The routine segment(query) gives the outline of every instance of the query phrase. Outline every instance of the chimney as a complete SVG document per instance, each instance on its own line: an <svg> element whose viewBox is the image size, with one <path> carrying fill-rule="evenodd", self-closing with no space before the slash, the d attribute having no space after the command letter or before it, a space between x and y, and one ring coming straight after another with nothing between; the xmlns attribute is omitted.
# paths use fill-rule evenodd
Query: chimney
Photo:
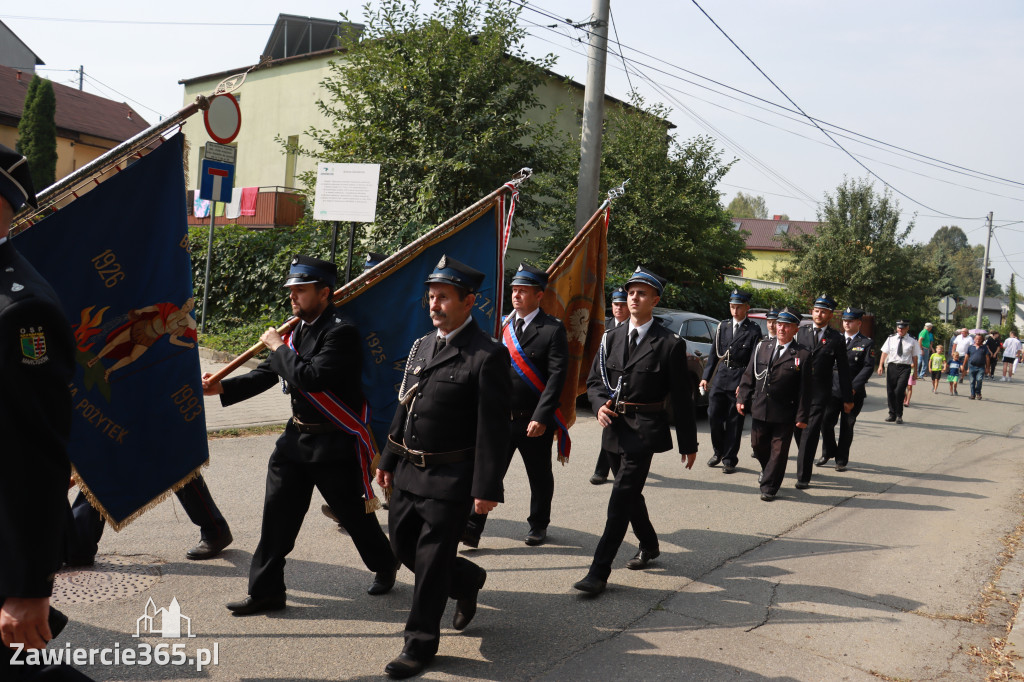
<svg viewBox="0 0 1024 682"><path fill-rule="evenodd" d="M778 221L782 219L782 215L773 215L773 219L774 221Z"/></svg>
<svg viewBox="0 0 1024 682"><path fill-rule="evenodd" d="M17 81L21 81L22 70L17 70L16 73L16 77Z"/></svg>

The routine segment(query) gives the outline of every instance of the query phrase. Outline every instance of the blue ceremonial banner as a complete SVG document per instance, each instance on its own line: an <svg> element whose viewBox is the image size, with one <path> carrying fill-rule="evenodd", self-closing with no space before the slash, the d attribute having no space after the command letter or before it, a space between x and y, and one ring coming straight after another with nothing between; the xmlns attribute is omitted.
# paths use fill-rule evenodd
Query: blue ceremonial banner
<svg viewBox="0 0 1024 682"><path fill-rule="evenodd" d="M516 195L513 191L510 199L502 194L466 220L458 230L427 235L397 254L407 259L397 267L387 269L387 261L365 274L369 279L368 285L336 301L341 312L355 323L363 337L363 388L372 411L370 426L379 447L383 449L392 418L397 408L397 396L412 343L433 329L426 301L426 279L444 254L485 273L485 279L477 295L473 315L481 327L496 337L499 332L503 277L503 259ZM405 254L406 249L414 248L414 254ZM507 216L505 209L507 202L510 207ZM376 277L374 271L385 271Z"/></svg>
<svg viewBox="0 0 1024 682"><path fill-rule="evenodd" d="M77 369L71 386L73 417L69 454L85 493L114 529L120 529L196 472L208 456L187 233L183 155L183 135L179 134L16 237L16 247L55 288L75 334Z"/></svg>

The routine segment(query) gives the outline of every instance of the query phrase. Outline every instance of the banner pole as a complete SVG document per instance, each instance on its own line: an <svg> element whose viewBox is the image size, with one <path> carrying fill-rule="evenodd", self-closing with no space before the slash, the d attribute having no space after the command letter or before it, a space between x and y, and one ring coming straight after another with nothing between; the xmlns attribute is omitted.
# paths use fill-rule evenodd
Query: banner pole
<svg viewBox="0 0 1024 682"><path fill-rule="evenodd" d="M212 201L210 209L210 220L204 282L201 327L200 331L205 334L207 331L207 306L210 288L211 266L212 254L214 238L214 230L216 210L216 201Z"/></svg>

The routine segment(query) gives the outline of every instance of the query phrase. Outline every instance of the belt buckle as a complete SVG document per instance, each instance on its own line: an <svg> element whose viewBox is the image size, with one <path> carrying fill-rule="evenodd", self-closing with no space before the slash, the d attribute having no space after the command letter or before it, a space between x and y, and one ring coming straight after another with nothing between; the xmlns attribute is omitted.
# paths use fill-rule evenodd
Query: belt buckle
<svg viewBox="0 0 1024 682"><path fill-rule="evenodd" d="M619 402L614 405L614 411L619 414L626 414L626 404Z"/></svg>
<svg viewBox="0 0 1024 682"><path fill-rule="evenodd" d="M420 453L415 453L410 450L409 454L411 458L411 463L416 466L422 469L426 467L425 455Z"/></svg>

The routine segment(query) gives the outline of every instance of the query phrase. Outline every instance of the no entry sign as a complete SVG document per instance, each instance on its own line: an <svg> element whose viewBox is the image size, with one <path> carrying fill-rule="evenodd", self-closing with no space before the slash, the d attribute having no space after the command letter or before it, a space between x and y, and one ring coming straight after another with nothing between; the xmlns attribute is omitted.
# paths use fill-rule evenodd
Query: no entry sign
<svg viewBox="0 0 1024 682"><path fill-rule="evenodd" d="M238 102L230 93L224 93L211 98L209 107L204 113L204 122L207 132L214 141L220 144L228 144L235 139L240 129L241 121L241 114Z"/></svg>

